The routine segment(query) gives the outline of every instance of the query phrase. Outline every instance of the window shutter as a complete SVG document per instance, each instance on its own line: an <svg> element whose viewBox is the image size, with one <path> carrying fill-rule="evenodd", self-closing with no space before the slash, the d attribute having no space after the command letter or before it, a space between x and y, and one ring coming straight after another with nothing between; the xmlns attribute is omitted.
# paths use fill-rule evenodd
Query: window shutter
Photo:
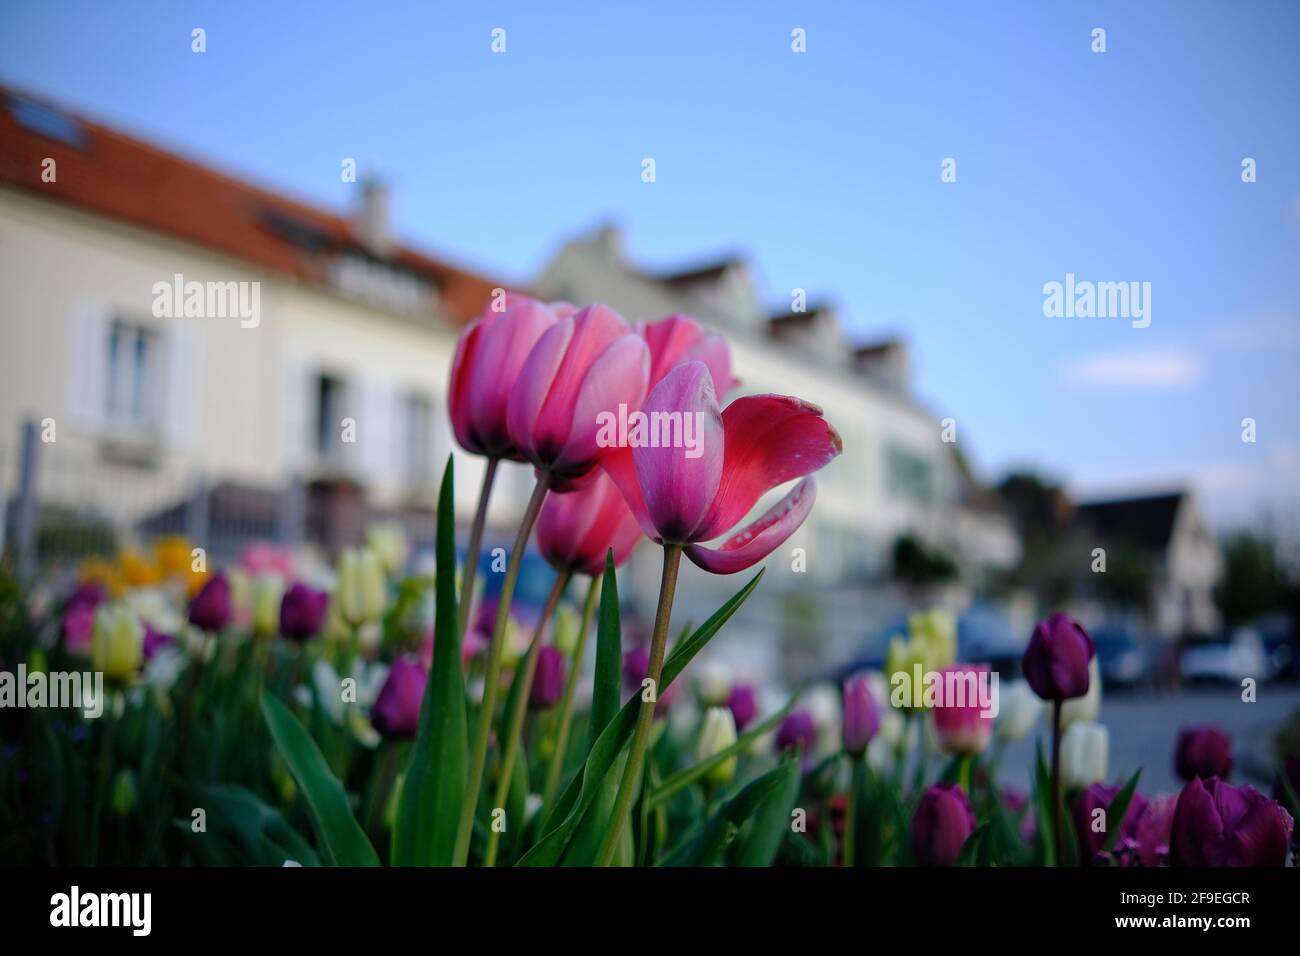
<svg viewBox="0 0 1300 956"><path fill-rule="evenodd" d="M197 396L200 388L195 331L177 323L168 329L164 343L165 365L163 380L163 427L169 443L183 447L189 445L195 437L196 429Z"/></svg>
<svg viewBox="0 0 1300 956"><path fill-rule="evenodd" d="M305 363L293 359L286 361L282 370L282 406L281 411L282 433L281 443L284 466L288 473L303 472L313 460L315 446L316 410L316 373Z"/></svg>
<svg viewBox="0 0 1300 956"><path fill-rule="evenodd" d="M103 424L106 399L109 325L111 321L111 313L101 305L84 302L75 307L69 319L67 402L69 418L78 426L96 428Z"/></svg>

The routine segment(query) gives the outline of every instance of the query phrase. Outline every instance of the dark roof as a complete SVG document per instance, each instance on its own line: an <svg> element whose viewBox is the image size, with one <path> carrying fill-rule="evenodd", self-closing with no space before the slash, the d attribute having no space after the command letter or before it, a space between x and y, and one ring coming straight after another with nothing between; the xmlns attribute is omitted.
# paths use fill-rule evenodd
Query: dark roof
<svg viewBox="0 0 1300 956"><path fill-rule="evenodd" d="M206 247L308 281L327 282L332 254L342 251L367 253L350 219L291 199L69 113L0 85L0 183ZM385 261L433 283L451 319L465 323L482 312L493 291L504 283L457 268L412 248L395 246ZM55 182L42 182L43 159L55 159L57 174Z"/></svg>
<svg viewBox="0 0 1300 956"><path fill-rule="evenodd" d="M1127 542L1151 550L1161 550L1168 546L1173 533L1177 513L1186 493L1178 491L1155 495L1081 503L1076 507L1076 520L1105 539Z"/></svg>
<svg viewBox="0 0 1300 956"><path fill-rule="evenodd" d="M855 347L854 352L855 358L862 360L906 349L906 342L901 337L892 337L879 341L861 344Z"/></svg>
<svg viewBox="0 0 1300 956"><path fill-rule="evenodd" d="M806 311L798 312L787 312L774 314L769 317L769 325L772 331L777 334L787 329L796 328L814 321L824 314L833 312L830 306L823 304L815 304L807 307Z"/></svg>
<svg viewBox="0 0 1300 956"><path fill-rule="evenodd" d="M684 270L660 274L653 277L659 282L670 285L685 285L703 282L711 282L719 280L728 268L745 263L742 256L736 255L730 255L720 260Z"/></svg>

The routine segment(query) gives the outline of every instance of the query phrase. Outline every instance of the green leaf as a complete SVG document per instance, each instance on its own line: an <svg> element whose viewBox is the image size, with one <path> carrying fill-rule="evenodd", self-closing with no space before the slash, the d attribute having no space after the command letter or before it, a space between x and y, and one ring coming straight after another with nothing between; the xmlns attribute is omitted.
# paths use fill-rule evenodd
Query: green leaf
<svg viewBox="0 0 1300 956"><path fill-rule="evenodd" d="M394 865L451 865L466 785L468 737L457 596L455 592L456 569L453 459L449 455L439 495L436 536L435 638L433 660L422 706L419 727L405 775L393 832L391 858Z"/></svg>
<svg viewBox="0 0 1300 956"><path fill-rule="evenodd" d="M1130 778L1124 787L1111 802L1106 811L1107 834L1102 846L1102 852L1109 852L1115 844L1120 834L1125 816L1137 787L1142 769L1138 769Z"/></svg>
<svg viewBox="0 0 1300 956"><path fill-rule="evenodd" d="M586 760L560 798L553 819L558 821L520 861L519 865L550 866L559 863L576 827L594 803L615 760L632 736L641 700L638 690L596 739ZM763 575L761 570L689 637L677 644L665 662L661 677L661 691L667 689L682 671L752 593Z"/></svg>
<svg viewBox="0 0 1300 956"><path fill-rule="evenodd" d="M714 767L733 756L746 752L755 740L780 723L790 711L802 692L802 688L793 694L782 708L737 739L736 742L709 757L688 767L669 778L649 794L649 802L652 807L661 803L686 786L705 775Z"/></svg>
<svg viewBox="0 0 1300 956"><path fill-rule="evenodd" d="M1035 776L1035 807L1039 837L1044 849L1044 866L1055 867L1057 858L1053 828L1053 819L1051 807L1051 784L1050 773L1045 764L1040 740L1036 749Z"/></svg>
<svg viewBox="0 0 1300 956"><path fill-rule="evenodd" d="M601 588L597 635L597 643L589 734L588 753L604 729L618 713L621 697L621 661L622 657L620 605L611 548L607 553Z"/></svg>
<svg viewBox="0 0 1300 956"><path fill-rule="evenodd" d="M986 866L988 859L987 846L990 824L987 822L978 826L970 835L963 845L954 864L959 867Z"/></svg>
<svg viewBox="0 0 1300 956"><path fill-rule="evenodd" d="M269 694L263 696L261 709L273 739L307 803L312 825L331 863L342 866L379 866L378 857L353 815L343 786L330 770L318 747L297 719L279 700Z"/></svg>
<svg viewBox="0 0 1300 956"><path fill-rule="evenodd" d="M772 791L756 813L747 831L740 836L738 849L734 858L736 865L743 867L767 867L771 865L783 841L791 828L791 815L799 796L801 780L799 772L788 772L782 779L782 785ZM797 763L792 761L790 765L793 770L797 770Z"/></svg>
<svg viewBox="0 0 1300 956"><path fill-rule="evenodd" d="M794 758L787 758L781 765L750 782L720 808L699 831L661 859L657 865L666 866L708 866L716 863L747 820L754 816L771 799L784 799L793 778L797 786L800 762Z"/></svg>
<svg viewBox="0 0 1300 956"><path fill-rule="evenodd" d="M237 785L204 786L198 789L199 798L207 811L210 829L228 829L259 865L277 866L290 859L304 866L319 866L318 857L309 844L287 824L282 815L249 790Z"/></svg>

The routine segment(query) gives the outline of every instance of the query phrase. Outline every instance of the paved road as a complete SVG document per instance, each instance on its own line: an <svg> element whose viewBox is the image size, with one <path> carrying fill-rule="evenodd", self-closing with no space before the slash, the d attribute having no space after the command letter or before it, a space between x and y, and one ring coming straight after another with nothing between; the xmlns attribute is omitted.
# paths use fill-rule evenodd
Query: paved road
<svg viewBox="0 0 1300 956"><path fill-rule="evenodd" d="M1143 770L1140 787L1147 794L1178 790L1182 786L1173 769L1173 751L1179 728L1190 725L1217 724L1232 735L1234 746L1234 783L1250 783L1266 791L1273 785L1264 761L1271 759L1272 738L1278 726L1290 715L1300 712L1300 685L1260 685L1255 703L1242 703L1239 688L1230 685L1189 688L1167 695L1108 694L1103 701L1099 720L1110 729L1110 780L1123 780L1140 766ZM1008 785L1027 790L1034 757L1033 736L1006 750L1000 777ZM1044 747L1051 745L1045 736Z"/></svg>

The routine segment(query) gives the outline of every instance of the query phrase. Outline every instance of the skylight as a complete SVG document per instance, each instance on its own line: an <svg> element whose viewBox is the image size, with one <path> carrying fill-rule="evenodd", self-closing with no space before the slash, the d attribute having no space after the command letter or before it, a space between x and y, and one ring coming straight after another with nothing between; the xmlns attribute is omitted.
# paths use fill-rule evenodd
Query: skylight
<svg viewBox="0 0 1300 956"><path fill-rule="evenodd" d="M34 102L16 97L10 97L7 104L10 112L21 126L29 131L58 141L77 148L83 147L85 140L84 132L80 124L74 119L62 113Z"/></svg>

